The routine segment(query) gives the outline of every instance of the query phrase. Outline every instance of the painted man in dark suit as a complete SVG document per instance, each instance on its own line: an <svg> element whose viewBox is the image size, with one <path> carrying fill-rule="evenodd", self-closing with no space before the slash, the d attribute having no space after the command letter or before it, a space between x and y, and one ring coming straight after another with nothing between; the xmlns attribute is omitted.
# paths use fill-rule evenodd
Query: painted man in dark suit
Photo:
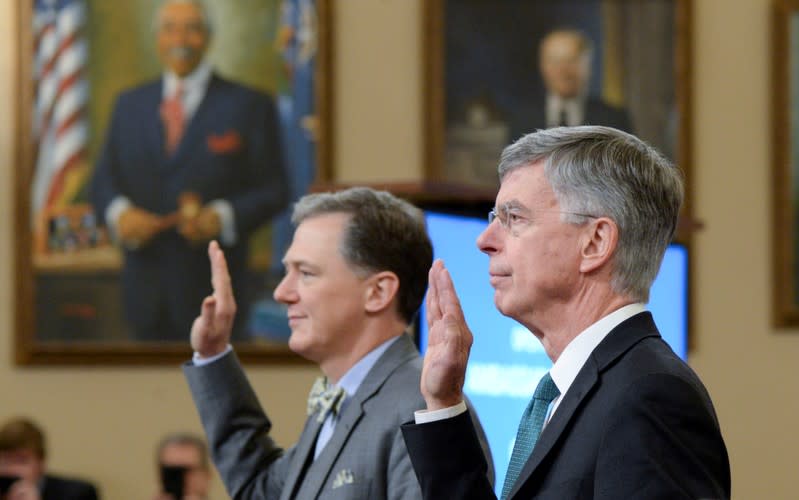
<svg viewBox="0 0 799 500"><path fill-rule="evenodd" d="M229 343L230 319L236 307L225 269L224 256L215 242L208 248L213 269L214 295L206 299L191 334L194 360L183 368L206 432L216 466L232 498L386 500L416 500L422 495L399 429L407 414L425 405L419 389L422 366L420 355L407 331L424 297L433 252L420 210L390 194L362 187L339 192L307 195L296 204L291 221L298 226L283 260L287 273L274 292L275 299L287 306L290 331L289 348L318 365L324 376L314 388L328 387L327 396L310 398L307 421L296 445L283 453L269 435L271 424L261 407ZM483 436L482 449L491 457ZM489 458L488 476L494 477ZM476 421L477 435L483 434Z"/></svg>
<svg viewBox="0 0 799 500"><path fill-rule="evenodd" d="M239 284L245 272L248 236L287 204L287 182L282 162L275 106L270 96L219 77L204 58L212 33L205 8L198 0L168 0L159 8L155 22L158 52L165 69L163 77L119 95L91 186L91 197L100 220L106 224L125 250L122 284L126 316L137 340L176 340L185 338L200 303L210 291L210 279L205 248L210 239L219 239L229 258L231 276ZM241 332L243 325L239 319L236 330Z"/></svg>
<svg viewBox="0 0 799 500"><path fill-rule="evenodd" d="M609 104L599 97L593 96L588 93L591 63L594 49L591 41L582 31L571 29L558 29L550 32L539 43L539 68L546 92L544 96L537 95L520 101L511 122L511 137L514 141L520 136L538 129L560 126L599 125L608 126L632 133L630 120L626 110Z"/></svg>
<svg viewBox="0 0 799 500"><path fill-rule="evenodd" d="M25 500L95 500L99 498L96 489L91 483L77 479L55 476L46 472L46 450L44 433L37 424L26 418L15 418L4 423L0 429L0 476L9 476L19 478L11 487L5 498Z"/></svg>
<svg viewBox="0 0 799 500"><path fill-rule="evenodd" d="M612 128L585 126L553 128L530 134L504 149L499 168L501 182L492 221L476 242L489 259L489 275L496 307L531 330L554 363L522 418L502 494L502 499L578 499L729 498L730 472L728 456L712 401L697 375L664 342L645 304L666 248L674 234L683 194L681 173L662 156L635 137ZM437 410L443 418L430 422L404 425L404 438L426 499L494 498L493 490L481 477L484 466L463 402L462 387L472 338L444 264L438 261L433 265L427 305L430 333L421 388L429 410Z"/></svg>

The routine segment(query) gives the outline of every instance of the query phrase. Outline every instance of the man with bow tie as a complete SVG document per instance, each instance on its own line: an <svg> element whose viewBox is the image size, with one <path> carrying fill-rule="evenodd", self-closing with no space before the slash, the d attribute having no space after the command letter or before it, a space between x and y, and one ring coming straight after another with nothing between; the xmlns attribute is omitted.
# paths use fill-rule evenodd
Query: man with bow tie
<svg viewBox="0 0 799 500"><path fill-rule="evenodd" d="M315 384L308 402L308 419L297 444L284 453L269 437L271 423L261 408L230 345L230 321L236 310L223 253L214 241L209 247L214 293L203 302L201 314L190 332L195 359L183 367L210 444L214 460L231 498L261 498L420 499L421 492L399 429L409 413L425 407L419 388L422 364L418 351L406 331L421 304L427 285L427 274L432 261L432 249L420 210L388 193L364 188L353 188L341 192L306 195L295 205L292 221L298 227L283 260L287 273L274 292L275 299L286 305L291 333L289 348L318 365L325 376ZM481 442L490 466L491 462L484 436ZM482 436L482 430L475 418L477 433ZM489 482L494 470L489 466Z"/></svg>
<svg viewBox="0 0 799 500"><path fill-rule="evenodd" d="M207 11L200 0L165 0L158 10L154 22L158 53L165 70L161 78L122 93L116 102L106 139L90 187L90 196L99 220L106 225L124 250L125 262L122 274L122 289L126 319L137 340L182 340L196 314L196 306L211 290L205 248L210 239L218 239L227 254L234 283L244 279L248 240L251 232L287 205L288 185L282 159L275 106L270 96L220 77L205 58L212 32ZM237 332L244 331L238 321ZM244 318L243 306L238 314Z"/></svg>

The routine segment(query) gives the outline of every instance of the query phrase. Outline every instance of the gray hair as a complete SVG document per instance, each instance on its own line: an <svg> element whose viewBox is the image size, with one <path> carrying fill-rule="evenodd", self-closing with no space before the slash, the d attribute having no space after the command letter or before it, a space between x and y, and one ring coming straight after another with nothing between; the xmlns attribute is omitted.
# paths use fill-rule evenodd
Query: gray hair
<svg viewBox="0 0 799 500"><path fill-rule="evenodd" d="M156 449L156 460L160 464L162 453L167 447L175 445L180 446L192 446L197 450L200 456L200 464L204 469L209 469L210 465L207 446L203 438L195 434L184 432L176 432L164 436L159 442Z"/></svg>
<svg viewBox="0 0 799 500"><path fill-rule="evenodd" d="M211 13L204 0L162 0L155 12L152 21L152 28L154 33L158 32L160 28L160 19L161 13L164 7L171 4L189 4L195 6L200 11L202 20L208 34L212 34L214 25Z"/></svg>
<svg viewBox="0 0 799 500"><path fill-rule="evenodd" d="M543 160L545 177L550 184L562 210L574 213L561 214L564 221L575 224L585 223L588 219L575 213L608 217L616 223L619 229L619 242L614 256L611 285L615 292L643 302L648 301L649 289L657 274L667 246L673 238L684 194L682 172L653 148L632 135L609 127L593 126L576 127L561 127L538 131L524 136L503 151L498 169L501 180L512 170Z"/></svg>
<svg viewBox="0 0 799 500"><path fill-rule="evenodd" d="M333 193L317 193L304 196L295 204L291 220L296 226L308 218L330 213L344 213L350 215L339 250L342 256L356 273L363 275L387 270L396 274L399 279L398 310L403 319L410 323L421 305L427 285L428 272L432 263L432 246L426 228L422 211L406 201L402 200L387 192L364 187L356 187Z"/></svg>

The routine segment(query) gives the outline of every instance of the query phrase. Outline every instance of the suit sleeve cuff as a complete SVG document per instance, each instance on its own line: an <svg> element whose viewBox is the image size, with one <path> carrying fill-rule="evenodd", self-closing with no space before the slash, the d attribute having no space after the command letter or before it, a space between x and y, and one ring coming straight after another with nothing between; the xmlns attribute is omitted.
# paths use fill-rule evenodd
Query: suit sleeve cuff
<svg viewBox="0 0 799 500"><path fill-rule="evenodd" d="M107 227L113 239L129 250L135 250L140 246L130 241L126 242L122 242L119 237L118 232L118 222L121 214L132 206L130 199L121 195L117 195L109 204L104 214Z"/></svg>
<svg viewBox="0 0 799 500"><path fill-rule="evenodd" d="M461 401L460 403L454 406L436 410L417 410L414 414L416 424L421 424L433 422L450 418L452 418L466 412L467 408L465 401Z"/></svg>
<svg viewBox="0 0 799 500"><path fill-rule="evenodd" d="M128 198L120 195L115 197L107 207L104 215L107 227L112 231L116 238L118 223L120 215L132 205Z"/></svg>
<svg viewBox="0 0 799 500"><path fill-rule="evenodd" d="M232 347L229 343L224 351L216 355L206 358L202 358L198 352L193 352L192 362L194 366L201 367L209 364L214 362L232 352Z"/></svg>
<svg viewBox="0 0 799 500"><path fill-rule="evenodd" d="M221 243L227 246L233 246L237 241L237 236L235 224L235 218L232 204L226 200L219 199L209 203L210 207L219 215L221 227L220 236Z"/></svg>

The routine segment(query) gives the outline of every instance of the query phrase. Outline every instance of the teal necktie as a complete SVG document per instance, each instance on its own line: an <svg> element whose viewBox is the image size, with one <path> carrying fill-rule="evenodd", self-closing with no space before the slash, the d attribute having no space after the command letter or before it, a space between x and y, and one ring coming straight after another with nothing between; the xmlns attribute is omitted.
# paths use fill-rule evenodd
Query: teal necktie
<svg viewBox="0 0 799 500"><path fill-rule="evenodd" d="M503 487L501 496L502 500L507 499L524 465L528 459L540 435L550 404L560 393L548 372L541 379L530 402L522 416L518 429L514 447Z"/></svg>

